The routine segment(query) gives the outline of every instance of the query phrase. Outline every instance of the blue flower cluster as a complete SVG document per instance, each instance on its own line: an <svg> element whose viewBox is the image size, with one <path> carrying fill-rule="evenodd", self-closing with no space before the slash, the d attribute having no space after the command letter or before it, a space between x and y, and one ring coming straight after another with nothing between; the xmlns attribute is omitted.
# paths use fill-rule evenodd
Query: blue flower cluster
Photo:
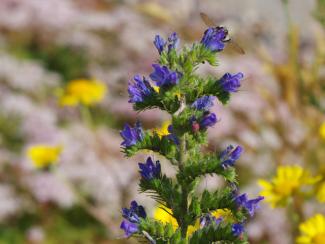
<svg viewBox="0 0 325 244"><path fill-rule="evenodd" d="M177 48L179 44L179 39L176 32L173 32L168 38L168 42L163 39L160 35L156 35L154 41L155 42L153 42L159 53L160 54L163 52L167 44L168 44L168 52L172 50Z"/></svg>
<svg viewBox="0 0 325 244"><path fill-rule="evenodd" d="M151 179L159 177L161 173L161 166L159 161L156 161L155 165L151 157L148 157L146 161L146 163L140 163L138 164L140 169L140 171L139 171L142 177L146 180L151 180Z"/></svg>
<svg viewBox="0 0 325 244"><path fill-rule="evenodd" d="M178 72L170 70L167 66L162 66L158 64L153 64L152 66L154 69L154 71L150 74L150 78L154 81L156 81L156 85L160 87L165 87L178 84L180 77L181 79L182 74Z"/></svg>
<svg viewBox="0 0 325 244"><path fill-rule="evenodd" d="M200 129L206 129L213 126L218 122L217 117L215 113L206 112L200 120L198 121L196 117L194 116L191 117L189 121L191 126L192 126L192 130L193 132L197 132Z"/></svg>
<svg viewBox="0 0 325 244"><path fill-rule="evenodd" d="M239 159L243 151L243 149L241 146L237 146L235 149L232 145L229 145L225 150L220 153L219 158L221 162L222 167L225 168L232 166L234 166L235 162Z"/></svg>
<svg viewBox="0 0 325 244"><path fill-rule="evenodd" d="M119 227L124 230L126 238L127 237L128 237L135 233L139 231L138 226L140 222L140 218L146 218L146 213L143 206L139 205L138 205L136 201L132 201L131 204L130 209L126 208L122 208L122 215L124 219Z"/></svg>
<svg viewBox="0 0 325 244"><path fill-rule="evenodd" d="M155 92L153 88L150 84L148 80L147 81L145 77L141 78L139 75L135 75L134 77L134 81L136 82L129 82L128 91L128 93L130 98L129 103L143 102L146 97L148 97Z"/></svg>
<svg viewBox="0 0 325 244"><path fill-rule="evenodd" d="M225 42L227 42L227 38L228 32L226 28L222 27L209 27L204 33L204 35L201 41L201 42L204 46L212 51L217 52L221 51L223 50L225 46Z"/></svg>
<svg viewBox="0 0 325 244"><path fill-rule="evenodd" d="M199 110L203 110L207 111L208 110L213 106L213 102L215 98L214 96L204 96L202 97L197 99L191 106L191 107L196 109Z"/></svg>
<svg viewBox="0 0 325 244"><path fill-rule="evenodd" d="M237 92L239 88L241 85L240 80L241 82L241 78L242 80L244 76L243 73L239 72L239 73L232 75L229 73L224 74L223 77L219 80L219 84L222 88L224 91L229 92Z"/></svg>
<svg viewBox="0 0 325 244"><path fill-rule="evenodd" d="M125 125L123 130L120 133L121 137L125 140L120 144L125 147L130 147L134 145L139 141L142 141L144 136L144 133L140 122L138 121L133 129L132 127L131 127L127 124Z"/></svg>

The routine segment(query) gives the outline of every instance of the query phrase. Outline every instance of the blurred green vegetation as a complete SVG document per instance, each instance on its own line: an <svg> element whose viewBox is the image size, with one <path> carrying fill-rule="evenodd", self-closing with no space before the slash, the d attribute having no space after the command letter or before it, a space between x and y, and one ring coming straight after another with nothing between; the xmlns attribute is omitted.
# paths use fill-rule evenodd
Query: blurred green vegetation
<svg viewBox="0 0 325 244"><path fill-rule="evenodd" d="M15 152L19 152L22 148L23 147L25 142L23 133L21 127L21 120L22 119L17 116L13 115L8 115L1 113L0 114L0 146L3 147L7 148L12 151Z"/></svg>
<svg viewBox="0 0 325 244"><path fill-rule="evenodd" d="M44 232L44 239L41 243L47 244L68 243L88 244L93 243L97 243L107 238L107 231L104 226L99 223L85 211L82 207L76 206L69 209L60 209L54 206L48 206L48 209L40 209L36 214L28 213L24 213L11 219L0 225L0 244L13 244L26 243L26 237L28 234L28 230L33 226L41 227ZM40 211L44 214L39 214Z"/></svg>

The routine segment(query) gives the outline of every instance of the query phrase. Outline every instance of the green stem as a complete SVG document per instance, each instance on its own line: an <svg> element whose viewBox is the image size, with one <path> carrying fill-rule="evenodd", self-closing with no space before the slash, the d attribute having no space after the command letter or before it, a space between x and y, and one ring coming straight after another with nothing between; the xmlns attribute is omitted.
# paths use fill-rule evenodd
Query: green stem
<svg viewBox="0 0 325 244"><path fill-rule="evenodd" d="M179 223L181 230L182 237L185 238L187 233L188 225L185 217L187 216L188 208L188 192L187 187L183 182L181 185L181 191L182 197L181 206L180 206L183 213L180 217ZM183 170L186 159L186 138L185 134L181 137L180 141L180 145L179 150L180 150L179 163L179 170L181 171Z"/></svg>
<svg viewBox="0 0 325 244"><path fill-rule="evenodd" d="M80 109L81 115L83 122L85 122L88 126L93 127L94 124L93 121L92 117L91 112L88 106L82 105L81 105Z"/></svg>

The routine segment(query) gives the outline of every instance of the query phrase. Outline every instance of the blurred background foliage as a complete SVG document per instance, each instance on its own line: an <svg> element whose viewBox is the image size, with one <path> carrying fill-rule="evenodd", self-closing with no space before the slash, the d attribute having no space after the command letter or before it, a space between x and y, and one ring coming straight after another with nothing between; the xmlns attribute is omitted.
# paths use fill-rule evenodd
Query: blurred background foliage
<svg viewBox="0 0 325 244"><path fill-rule="evenodd" d="M297 236L301 235L299 225L317 213L325 214L324 202L314 196L325 195L325 163L325 4L325 0L265 1L214 1L182 0L178 1L112 0L0 0L0 232L0 243L134 243L134 240L121 239L123 233L119 229L121 207L128 206L130 200L134 198L153 211L157 205L137 193L137 162L144 160L141 156L126 160L120 152L119 131L125 122L133 123L139 115L146 128L160 128L169 118L153 110L140 114L133 113L127 97L127 83L136 73L147 75L158 56L152 42L157 33L165 37L175 30L183 43L199 40L206 28L198 16L200 11L206 12L219 23L228 27L231 35L246 51L246 55L239 55L229 48L223 54L217 71L204 64L197 72L219 76L227 71L244 73L246 78L241 89L225 110L219 105L214 106L214 112L222 119L210 132L210 143L207 150L220 150L230 143L243 145L246 154L238 163L240 184L243 190L256 196L262 189L257 183L259 179L271 182L278 168L284 165L297 165L321 178L306 191L303 185L297 186L301 194L294 190L287 195L282 206L271 208L266 202L247 230L252 243L294 243ZM74 106L61 106L59 100L68 88L71 80L87 79L90 83L95 80L106 86L105 95L99 101L82 88L72 91L74 97L80 99ZM44 161L44 170L37 169L27 152L36 145L59 146L63 149L57 156L56 163ZM217 178L208 177L202 180L202 185L214 190L221 183ZM174 169L165 165L167 171L173 176ZM84 104L82 99L90 99L90 103Z"/></svg>

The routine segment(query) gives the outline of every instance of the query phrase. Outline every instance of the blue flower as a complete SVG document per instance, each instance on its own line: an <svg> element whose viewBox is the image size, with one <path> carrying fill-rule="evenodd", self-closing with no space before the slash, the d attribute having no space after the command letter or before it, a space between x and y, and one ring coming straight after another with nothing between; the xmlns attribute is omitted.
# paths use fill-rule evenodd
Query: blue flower
<svg viewBox="0 0 325 244"><path fill-rule="evenodd" d="M200 123L200 127L206 129L204 128L210 127L216 124L217 120L217 118L215 114L214 113L210 113L206 115L201 119Z"/></svg>
<svg viewBox="0 0 325 244"><path fill-rule="evenodd" d="M156 35L154 41L155 42L153 42L159 53L160 54L162 53L166 44L166 42L160 35Z"/></svg>
<svg viewBox="0 0 325 244"><path fill-rule="evenodd" d="M204 35L201 41L202 44L207 48L214 52L214 51L218 52L223 50L225 46L226 39L228 34L228 31L223 27L209 27L204 33Z"/></svg>
<svg viewBox="0 0 325 244"><path fill-rule="evenodd" d="M181 74L175 71L172 71L167 68L169 67L158 65L160 64L154 64L151 66L155 69L154 70L150 75L150 78L155 81L156 81L156 85L160 87L164 86L168 86L177 84L181 76Z"/></svg>
<svg viewBox="0 0 325 244"><path fill-rule="evenodd" d="M230 144L224 151L223 150L219 156L220 161L221 159L221 164L223 168L226 168L230 166L234 166L235 163L239 158L243 151L243 149L241 146L237 146L234 150L234 147L231 145Z"/></svg>
<svg viewBox="0 0 325 244"><path fill-rule="evenodd" d="M202 97L197 99L191 106L193 108L194 108L198 110L207 110L213 106L213 100L216 98L213 96L204 96Z"/></svg>
<svg viewBox="0 0 325 244"><path fill-rule="evenodd" d="M213 223L213 222L217 225L221 223L223 219L222 217L217 218L210 214L208 214L204 215L204 216L200 218L200 227L203 228Z"/></svg>
<svg viewBox="0 0 325 244"><path fill-rule="evenodd" d="M167 138L172 141L177 145L179 145L179 140L175 134L173 130L173 126L171 125L169 125L168 128L169 135L168 133Z"/></svg>
<svg viewBox="0 0 325 244"><path fill-rule="evenodd" d="M179 43L179 39L176 32L172 33L168 38L168 43L169 41L168 47L168 51L169 51L178 47Z"/></svg>
<svg viewBox="0 0 325 244"><path fill-rule="evenodd" d="M236 223L232 225L232 231L233 235L238 236L239 236L244 232L244 228L243 224L239 223Z"/></svg>
<svg viewBox="0 0 325 244"><path fill-rule="evenodd" d="M130 237L133 234L139 231L138 226L138 224L127 221L128 220L123 220L121 223L120 228L124 230L125 234L126 237Z"/></svg>
<svg viewBox="0 0 325 244"><path fill-rule="evenodd" d="M133 83L129 82L128 90L129 96L130 98L129 103L143 102L145 98L146 97L150 96L154 91L153 87L150 85L149 81L145 79L145 77L144 76L142 80L139 75L135 75L134 78L134 82Z"/></svg>
<svg viewBox="0 0 325 244"><path fill-rule="evenodd" d="M143 207L144 206L138 205L136 201L132 201L131 204L130 209L126 208L122 208L122 216L126 219L124 220L123 220L120 226L120 228L124 230L126 237L128 237L132 235L133 233L138 232L138 225L140 222L140 218L146 218L146 213Z"/></svg>
<svg viewBox="0 0 325 244"><path fill-rule="evenodd" d="M139 205L138 205L136 201L132 201L130 207L130 209L126 208L122 208L122 215L124 218L132 223L138 223L140 222L140 218L146 218L146 213L143 206Z"/></svg>
<svg viewBox="0 0 325 244"><path fill-rule="evenodd" d="M120 144L125 147L129 147L135 145L138 141L142 141L144 136L144 133L142 128L140 122L136 122L136 124L134 128L131 127L127 124L125 125L123 130L120 133L121 137L125 140Z"/></svg>
<svg viewBox="0 0 325 244"><path fill-rule="evenodd" d="M148 157L145 164L144 163L140 163L138 164L140 169L140 173L143 178L147 180L151 180L152 179L160 176L161 172L161 166L159 161L155 161L157 162L154 164L151 157Z"/></svg>
<svg viewBox="0 0 325 244"><path fill-rule="evenodd" d="M239 88L241 85L240 80L244 77L243 73L239 72L239 73L232 75L229 73L224 74L222 78L219 80L219 84L224 91L231 92L237 92Z"/></svg>
<svg viewBox="0 0 325 244"><path fill-rule="evenodd" d="M236 197L235 200L238 206L241 207L246 208L246 209L249 213L251 217L254 215L256 209L257 210L259 207L259 202L265 198L262 196L260 196L254 199L248 200L247 195L248 194L243 194Z"/></svg>

